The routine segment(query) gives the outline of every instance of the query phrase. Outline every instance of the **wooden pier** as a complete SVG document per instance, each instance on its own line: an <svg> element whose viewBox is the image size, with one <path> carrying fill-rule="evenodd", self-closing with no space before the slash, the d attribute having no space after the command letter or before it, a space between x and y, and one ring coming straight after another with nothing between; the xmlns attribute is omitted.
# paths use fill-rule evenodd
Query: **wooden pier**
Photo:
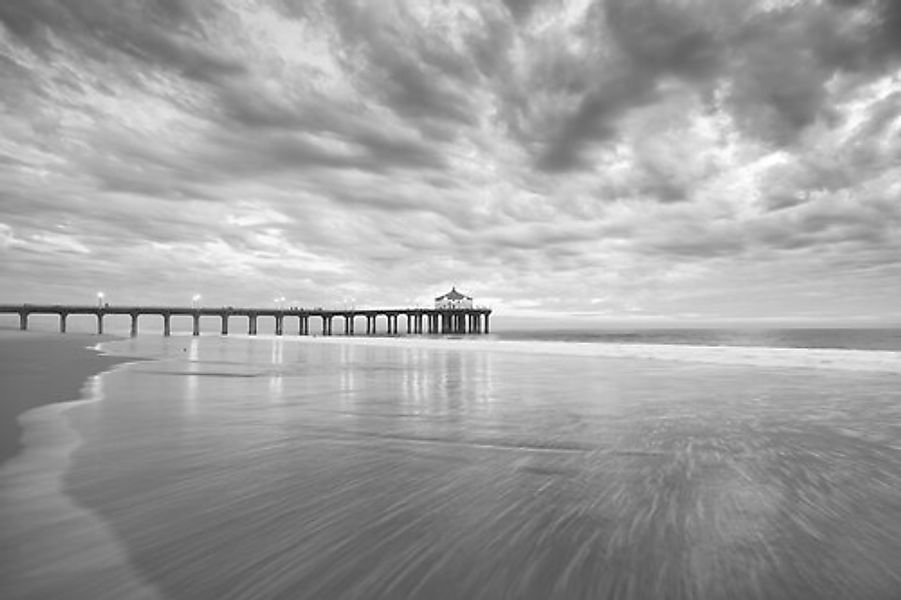
<svg viewBox="0 0 901 600"><path fill-rule="evenodd" d="M319 334L328 336L333 334L333 326L336 319L343 325L344 335L356 335L355 323L359 317L365 318L365 331L367 335L386 334L396 336L399 332L398 319L405 317L405 334L488 334L491 308L433 308L369 309L241 308L121 306L53 305L24 304L20 305L0 305L0 314L19 314L20 330L27 330L29 316L39 314L58 315L59 329L63 334L66 330L67 318L71 315L93 315L96 319L98 334L103 334L106 315L128 315L131 319L131 336L137 336L139 316L160 316L163 324L163 336L171 335L171 317L176 316L190 316L193 322L193 335L200 335L200 317L212 317L221 319L221 335L228 335L231 317L246 318L248 335L257 335L259 318L273 318L275 325L275 335L284 335L286 319L297 319L297 326L294 332L298 335L311 335L311 319L320 321ZM379 329L379 321L385 324Z"/></svg>

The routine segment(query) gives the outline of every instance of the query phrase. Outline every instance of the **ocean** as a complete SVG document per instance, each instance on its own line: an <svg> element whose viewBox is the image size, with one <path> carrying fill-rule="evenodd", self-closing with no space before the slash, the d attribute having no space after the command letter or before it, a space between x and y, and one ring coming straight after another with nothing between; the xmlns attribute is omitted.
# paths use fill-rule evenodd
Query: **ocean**
<svg viewBox="0 0 901 600"><path fill-rule="evenodd" d="M728 346L815 349L844 349L901 351L901 328L688 328L598 329L582 329L515 330L498 332L495 337L502 340L547 341L582 343L691 345L696 346Z"/></svg>
<svg viewBox="0 0 901 600"><path fill-rule="evenodd" d="M901 349L898 330L834 330L771 332L651 330L636 332L503 332L480 338L353 338L143 336L103 345L107 353L146 358L90 379L82 402L44 406L25 414L26 450L0 470L0 579L4 598L133 598L208 599L271 598L536 598L689 598L898 599L901 595Z"/></svg>

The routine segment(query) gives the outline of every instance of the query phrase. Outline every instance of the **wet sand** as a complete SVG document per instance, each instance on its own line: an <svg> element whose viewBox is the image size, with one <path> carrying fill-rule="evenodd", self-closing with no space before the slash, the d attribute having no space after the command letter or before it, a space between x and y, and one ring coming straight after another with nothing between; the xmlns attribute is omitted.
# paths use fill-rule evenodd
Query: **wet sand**
<svg viewBox="0 0 901 600"><path fill-rule="evenodd" d="M40 332L24 332L0 329L0 466L22 450L22 429L18 421L20 415L33 408L46 404L76 400L80 398L83 385L90 376L106 370L114 365L131 359L105 356L89 347L99 343L120 339L114 336L103 336L73 333L63 334Z"/></svg>
<svg viewBox="0 0 901 600"><path fill-rule="evenodd" d="M449 351L458 340L423 340L443 347L435 351L419 347L418 340L218 339L212 336L194 339L145 338L116 344L116 353L135 354L144 349L167 360L128 367L103 377L97 394L108 399L70 411L70 422L83 440L66 471L65 493L105 522L126 551L134 576L170 599L281 598L655 598L717 600L721 598L896 599L901 586L897 567L901 478L898 439L897 379L893 373L723 366L718 364L545 355L495 351Z"/></svg>
<svg viewBox="0 0 901 600"><path fill-rule="evenodd" d="M161 359L122 367L90 380L83 403L46 405L25 415L26 451L7 463L0 486L0 597L15 599L60 598L449 598L723 598L896 599L901 588L898 557L901 520L897 376L891 371L738 367L716 364L721 354L698 350L701 362L584 356L548 356L543 346L531 354L488 343L457 353L461 340L326 339L146 337L114 343L111 352Z"/></svg>

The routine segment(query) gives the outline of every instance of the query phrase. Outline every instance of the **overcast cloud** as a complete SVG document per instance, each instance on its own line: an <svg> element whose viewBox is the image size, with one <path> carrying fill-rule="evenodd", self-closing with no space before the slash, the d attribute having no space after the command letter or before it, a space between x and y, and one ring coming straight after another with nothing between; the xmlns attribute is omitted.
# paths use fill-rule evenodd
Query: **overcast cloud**
<svg viewBox="0 0 901 600"><path fill-rule="evenodd" d="M4 0L0 7L0 302L93 302L99 289L114 303L187 303L198 292L209 305L270 305L277 295L304 305L386 306L428 302L454 284L501 314L675 320L766 318L837 321L901 321L901 3L891 0L656 0L416 2L116 0Z"/></svg>

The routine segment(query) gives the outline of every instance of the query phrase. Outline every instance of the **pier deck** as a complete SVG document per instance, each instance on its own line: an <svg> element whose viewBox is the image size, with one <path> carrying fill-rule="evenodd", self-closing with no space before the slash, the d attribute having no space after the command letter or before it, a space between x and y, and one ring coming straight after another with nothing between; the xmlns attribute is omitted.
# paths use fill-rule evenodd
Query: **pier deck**
<svg viewBox="0 0 901 600"><path fill-rule="evenodd" d="M273 318L275 322L275 335L283 335L285 331L285 318L297 319L296 334L310 335L310 319L321 320L320 335L332 335L335 318L343 320L344 335L355 335L355 322L359 316L365 318L367 335L378 334L379 317L384 317L385 326L382 333L397 334L399 317L406 316L406 334L488 334L491 308L432 309L426 308L368 309L278 308L139 306L31 304L0 305L0 314L19 314L21 330L27 330L29 316L36 314L58 315L60 332L65 333L68 315L93 315L97 319L97 334L102 334L104 317L108 315L127 315L131 317L131 336L138 335L138 317L152 315L161 317L163 321L163 335L171 335L171 317L181 315L190 316L193 320L193 335L200 335L200 317L218 317L221 321L221 335L229 334L229 322L232 317L247 318L247 335L257 335L258 318Z"/></svg>

